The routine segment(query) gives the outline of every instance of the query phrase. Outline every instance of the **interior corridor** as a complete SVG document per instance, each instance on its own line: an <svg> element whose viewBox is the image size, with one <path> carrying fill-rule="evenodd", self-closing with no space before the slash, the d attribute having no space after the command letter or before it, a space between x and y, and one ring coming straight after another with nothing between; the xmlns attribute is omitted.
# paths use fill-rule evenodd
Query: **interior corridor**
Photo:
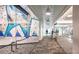
<svg viewBox="0 0 79 59"><path fill-rule="evenodd" d="M74 24L73 22L73 18L72 20L73 16L72 17L73 13L73 6L69 5L3 5L1 6L0 7L0 54L69 54L73 53L73 24Z"/></svg>
<svg viewBox="0 0 79 59"><path fill-rule="evenodd" d="M0 49L0 54L65 54L65 52L57 42L55 39L47 38L46 40L46 36L42 41L35 43L28 44L24 44L18 45L17 49L14 48L14 52L11 51L11 46L8 46Z"/></svg>

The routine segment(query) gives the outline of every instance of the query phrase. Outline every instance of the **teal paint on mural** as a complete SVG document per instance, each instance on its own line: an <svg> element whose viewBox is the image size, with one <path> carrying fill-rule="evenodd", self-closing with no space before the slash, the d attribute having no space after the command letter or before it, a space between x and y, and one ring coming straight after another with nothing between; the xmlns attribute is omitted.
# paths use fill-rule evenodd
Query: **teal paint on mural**
<svg viewBox="0 0 79 59"><path fill-rule="evenodd" d="M17 26L16 22L15 24L11 23L12 24L8 24L8 25L5 32L5 36L9 35L7 34L10 33L11 29Z"/></svg>

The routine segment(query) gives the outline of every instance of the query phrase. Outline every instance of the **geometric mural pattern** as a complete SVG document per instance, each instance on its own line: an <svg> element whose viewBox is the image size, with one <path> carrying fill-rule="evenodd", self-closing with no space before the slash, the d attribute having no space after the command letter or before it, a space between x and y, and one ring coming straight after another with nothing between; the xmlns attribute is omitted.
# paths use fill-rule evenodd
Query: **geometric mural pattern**
<svg viewBox="0 0 79 59"><path fill-rule="evenodd" d="M0 5L0 36L9 37L26 37L27 38L31 36L39 36L39 21L34 18L30 18L33 17L28 13L30 12L25 11L19 7L14 5L5 5L7 6L3 6L1 7ZM17 7L18 7L18 8L17 9ZM26 14L25 15L25 13L26 13Z"/></svg>
<svg viewBox="0 0 79 59"><path fill-rule="evenodd" d="M3 12L5 11L5 16L4 15L0 15L0 17L2 16L2 17L5 17L5 19L4 18L0 18L0 27L1 29L0 29L0 36L7 36L7 37L26 37L26 38L30 36L30 25L31 25L31 21L32 20L30 14L28 14L27 15L22 12L24 13L15 7L15 6L12 5L9 5L4 7L4 11ZM4 13L1 13L4 14ZM6 17L5 16L6 16ZM6 26L5 26L6 25Z"/></svg>

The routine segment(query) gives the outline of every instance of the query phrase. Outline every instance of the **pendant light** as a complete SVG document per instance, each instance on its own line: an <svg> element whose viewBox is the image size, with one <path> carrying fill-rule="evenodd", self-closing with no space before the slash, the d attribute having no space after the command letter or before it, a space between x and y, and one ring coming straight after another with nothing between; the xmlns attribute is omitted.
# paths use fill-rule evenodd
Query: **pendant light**
<svg viewBox="0 0 79 59"><path fill-rule="evenodd" d="M51 11L48 5L46 12L46 15L51 15Z"/></svg>

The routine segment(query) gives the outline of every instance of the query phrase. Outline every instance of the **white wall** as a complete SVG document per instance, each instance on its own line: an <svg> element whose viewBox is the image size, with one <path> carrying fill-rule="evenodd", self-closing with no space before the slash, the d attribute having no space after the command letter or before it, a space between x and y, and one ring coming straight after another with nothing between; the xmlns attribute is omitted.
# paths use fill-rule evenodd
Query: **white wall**
<svg viewBox="0 0 79 59"><path fill-rule="evenodd" d="M57 40L59 44L64 50L66 53L72 53L72 39L71 38L63 37L58 37Z"/></svg>

